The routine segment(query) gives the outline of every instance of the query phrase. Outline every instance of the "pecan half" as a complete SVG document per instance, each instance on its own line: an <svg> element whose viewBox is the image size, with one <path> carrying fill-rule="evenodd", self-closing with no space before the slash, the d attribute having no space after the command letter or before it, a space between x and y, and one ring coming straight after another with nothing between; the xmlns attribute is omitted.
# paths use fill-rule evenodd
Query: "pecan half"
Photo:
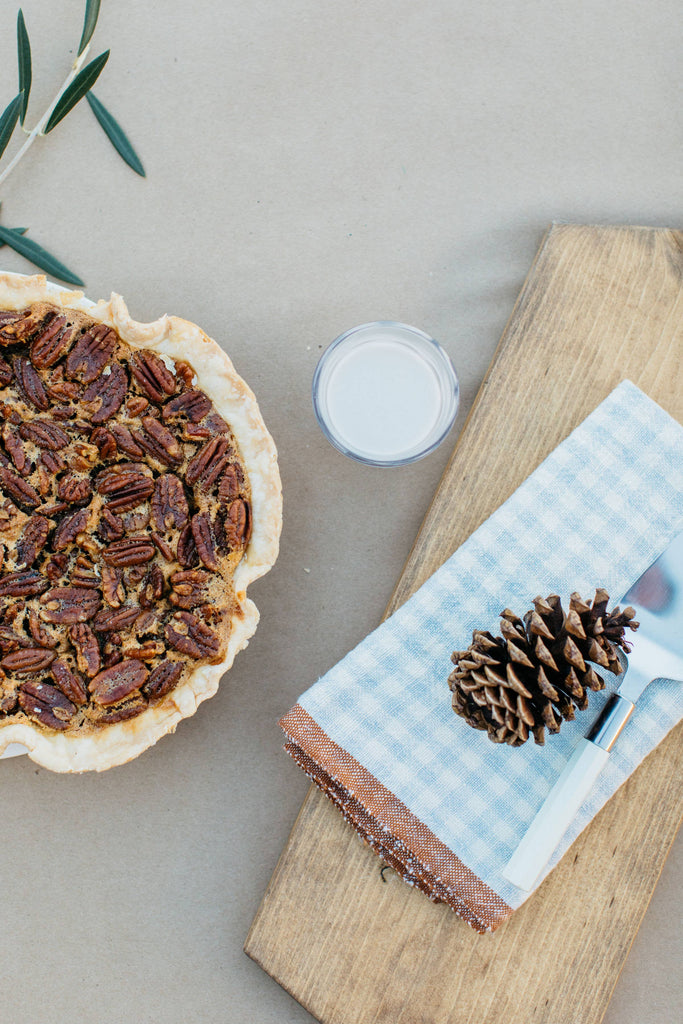
<svg viewBox="0 0 683 1024"><path fill-rule="evenodd" d="M69 637L76 651L78 669L91 678L99 672L101 665L101 660L98 642L92 629L87 623L77 623L70 626L68 631Z"/></svg>
<svg viewBox="0 0 683 1024"><path fill-rule="evenodd" d="M130 456L137 458L143 455L143 449L137 444L129 430L124 424L114 422L109 425L109 430L113 436L117 446L121 451Z"/></svg>
<svg viewBox="0 0 683 1024"><path fill-rule="evenodd" d="M134 632L140 638L148 638L158 634L160 623L158 615L154 612L149 610L144 610L134 624Z"/></svg>
<svg viewBox="0 0 683 1024"><path fill-rule="evenodd" d="M135 353L131 361L131 368L135 381L146 396L154 402L161 402L167 397L174 394L176 390L176 379L160 357L148 350L142 350Z"/></svg>
<svg viewBox="0 0 683 1024"><path fill-rule="evenodd" d="M124 487L140 478L151 479L151 472L144 463L132 462L120 462L105 468L98 472L95 482L95 488L97 492L106 496L116 492L120 487Z"/></svg>
<svg viewBox="0 0 683 1024"><path fill-rule="evenodd" d="M34 478L35 487L39 494L44 498L48 495L52 487L52 475L43 462L42 454L38 461ZM53 453L42 453L49 455Z"/></svg>
<svg viewBox="0 0 683 1024"><path fill-rule="evenodd" d="M31 463L21 441L20 436L18 431L6 425L3 430L2 434L4 445L14 464L18 472L23 476L27 475L31 469Z"/></svg>
<svg viewBox="0 0 683 1024"><path fill-rule="evenodd" d="M47 539L50 529L49 521L41 515L32 515L26 524L17 545L17 553L19 562L27 568L33 565L39 553L43 548Z"/></svg>
<svg viewBox="0 0 683 1024"><path fill-rule="evenodd" d="M125 530L123 522L120 517L114 515L109 509L103 508L97 529L97 533L105 543L118 540L124 536Z"/></svg>
<svg viewBox="0 0 683 1024"><path fill-rule="evenodd" d="M233 452L227 438L218 436L206 442L189 462L185 476L186 482L191 485L201 480L203 487L208 488L225 469Z"/></svg>
<svg viewBox="0 0 683 1024"><path fill-rule="evenodd" d="M178 539L176 553L177 560L184 568L191 568L198 564L198 558L196 545L191 527L191 523L187 523L182 530Z"/></svg>
<svg viewBox="0 0 683 1024"><path fill-rule="evenodd" d="M87 588L79 588L67 586L53 588L44 593L40 599L42 606L40 614L43 621L67 624L85 622L92 618L97 612L101 603L97 591Z"/></svg>
<svg viewBox="0 0 683 1024"><path fill-rule="evenodd" d="M152 531L150 535L155 545L165 560L170 562L174 560L173 552L168 544L158 532Z"/></svg>
<svg viewBox="0 0 683 1024"><path fill-rule="evenodd" d="M149 409L150 405L148 399L143 396L136 396L134 395L126 401L126 411L129 417L135 418L141 415L145 410Z"/></svg>
<svg viewBox="0 0 683 1024"><path fill-rule="evenodd" d="M237 499L230 505L225 522L225 534L230 551L238 550L245 547L248 542L250 533L250 522L249 509L247 503L241 499Z"/></svg>
<svg viewBox="0 0 683 1024"><path fill-rule="evenodd" d="M102 460L106 460L111 458L116 454L117 448L116 440L111 431L106 428L101 426L97 426L91 436L91 442L97 446Z"/></svg>
<svg viewBox="0 0 683 1024"><path fill-rule="evenodd" d="M182 447L172 433L156 419L152 416L144 416L142 419L143 431L132 431L132 433L137 443L147 452L163 464L167 466L177 466L182 463L184 455Z"/></svg>
<svg viewBox="0 0 683 1024"><path fill-rule="evenodd" d="M55 452L49 451L43 451L39 458L39 462L48 472L50 474L54 475L66 468L66 464L63 458Z"/></svg>
<svg viewBox="0 0 683 1024"><path fill-rule="evenodd" d="M154 492L151 503L151 508L153 524L161 533L173 528L180 529L187 523L189 510L182 483L178 477L173 474L167 473L159 476L154 487Z"/></svg>
<svg viewBox="0 0 683 1024"><path fill-rule="evenodd" d="M54 555L44 566L44 571L50 582L55 583L64 575L69 561L68 556L62 553Z"/></svg>
<svg viewBox="0 0 683 1024"><path fill-rule="evenodd" d="M47 648L55 648L59 642L59 637L53 634L39 619L35 609L31 608L29 612L29 631L37 646Z"/></svg>
<svg viewBox="0 0 683 1024"><path fill-rule="evenodd" d="M33 337L30 348L30 357L32 362L37 369L45 369L54 366L68 351L75 338L77 329L71 325L67 326L67 317L51 311L46 318L38 331Z"/></svg>
<svg viewBox="0 0 683 1024"><path fill-rule="evenodd" d="M185 417L195 424L212 410L212 402L204 393L198 390L191 389L183 392L166 403L162 409L162 418L166 421Z"/></svg>
<svg viewBox="0 0 683 1024"><path fill-rule="evenodd" d="M218 496L220 504L227 505L238 497L243 481L243 475L236 463L231 463L226 468L220 479L218 489Z"/></svg>
<svg viewBox="0 0 683 1024"><path fill-rule="evenodd" d="M37 570L29 570L10 573L0 577L0 597L10 596L17 597L33 596L41 594L48 589L49 583Z"/></svg>
<svg viewBox="0 0 683 1024"><path fill-rule="evenodd" d="M196 375L192 366L185 361L180 361L176 360L174 364L177 377L188 387L196 384Z"/></svg>
<svg viewBox="0 0 683 1024"><path fill-rule="evenodd" d="M183 422L180 436L182 440L194 443L202 443L211 438L212 434L210 429L201 424L194 424L189 420Z"/></svg>
<svg viewBox="0 0 683 1024"><path fill-rule="evenodd" d="M32 441L43 450L55 451L66 447L69 443L70 439L68 435L55 421L47 419L35 419L29 422L22 423L19 427L19 434L24 438Z"/></svg>
<svg viewBox="0 0 683 1024"><path fill-rule="evenodd" d="M60 402L76 401L81 391L81 386L75 382L65 381L57 377L56 372L48 378L46 385L46 390L48 395L53 401ZM72 418L75 411L67 406L57 407L52 409L52 415L56 418L68 419ZM59 371L63 367L58 367Z"/></svg>
<svg viewBox="0 0 683 1024"><path fill-rule="evenodd" d="M142 689L144 694L150 699L159 699L164 696L175 687L183 673L183 662L166 660L162 662L152 671Z"/></svg>
<svg viewBox="0 0 683 1024"><path fill-rule="evenodd" d="M127 628L132 625L140 614L140 607L131 605L120 607L117 609L105 608L101 609L96 616L93 623L94 628L100 632L111 632L121 630Z"/></svg>
<svg viewBox="0 0 683 1024"><path fill-rule="evenodd" d="M36 491L29 483L18 476L5 466L0 466L0 485L4 491L20 505L24 505L30 508L36 508L40 503L40 497Z"/></svg>
<svg viewBox="0 0 683 1024"><path fill-rule="evenodd" d="M133 658L144 661L149 661L154 659L165 653L165 646L163 642L159 641L147 641L141 646L129 646L123 649L123 654L125 658Z"/></svg>
<svg viewBox="0 0 683 1024"><path fill-rule="evenodd" d="M69 507L66 502L51 502L49 503L42 504L35 510L47 518L52 518L58 515Z"/></svg>
<svg viewBox="0 0 683 1024"><path fill-rule="evenodd" d="M172 587L172 592L169 599L172 604L179 608L187 610L206 602L208 585L211 579L211 575L203 570L195 569L193 570L179 571L172 573L169 579Z"/></svg>
<svg viewBox="0 0 683 1024"><path fill-rule="evenodd" d="M95 380L90 383L82 397L82 401L91 414L91 419L94 424L102 424L118 411L124 400L128 385L127 375L122 365L118 362L112 362L111 367L107 367Z"/></svg>
<svg viewBox="0 0 683 1024"><path fill-rule="evenodd" d="M70 720L76 712L76 707L59 689L43 682L25 681L18 692L19 705L26 714L53 729L63 730L67 728Z"/></svg>
<svg viewBox="0 0 683 1024"><path fill-rule="evenodd" d="M107 706L119 702L140 688L145 682L149 674L147 669L138 659L127 659L101 672L92 679L90 686L92 698L98 704Z"/></svg>
<svg viewBox="0 0 683 1024"><path fill-rule="evenodd" d="M141 694L117 706L104 708L98 713L95 720L97 725L109 725L128 720L135 717L144 712L147 708L147 700Z"/></svg>
<svg viewBox="0 0 683 1024"><path fill-rule="evenodd" d="M29 359L19 356L15 356L12 363L16 380L20 391L25 400L39 410L44 412L49 406L49 400L41 380L38 374Z"/></svg>
<svg viewBox="0 0 683 1024"><path fill-rule="evenodd" d="M191 527L199 558L208 569L217 570L219 566L216 548L216 542L209 515L205 513L196 513L191 520Z"/></svg>
<svg viewBox="0 0 683 1024"><path fill-rule="evenodd" d="M98 589L101 585L101 579L93 563L85 555L79 555L76 559L74 567L70 575L69 582L71 586L93 589Z"/></svg>
<svg viewBox="0 0 683 1024"><path fill-rule="evenodd" d="M165 628L166 640L172 648L194 659L212 658L216 661L220 646L220 641L218 636L196 616L188 611L176 612Z"/></svg>
<svg viewBox="0 0 683 1024"><path fill-rule="evenodd" d="M147 608L153 607L163 596L165 583L164 576L159 566L153 565L143 579L143 583L139 591L138 598L141 608Z"/></svg>
<svg viewBox="0 0 683 1024"><path fill-rule="evenodd" d="M119 608L125 600L126 595L122 582L122 570L104 564L101 571L101 577L103 598L110 607Z"/></svg>
<svg viewBox="0 0 683 1024"><path fill-rule="evenodd" d="M128 530L137 530L144 529L149 522L149 509L143 510L134 514L129 514L149 498L153 492L154 486L154 480L147 478L142 478L117 492L108 502L109 508L123 514L124 527Z"/></svg>
<svg viewBox="0 0 683 1024"><path fill-rule="evenodd" d="M61 659L56 659L51 666L51 672L59 689L64 693L66 697L76 705L81 705L85 703L87 699L87 691L83 680L75 673L71 670L66 662Z"/></svg>
<svg viewBox="0 0 683 1024"><path fill-rule="evenodd" d="M58 497L69 504L84 505L88 503L92 496L92 484L88 478L82 478L70 473L65 476L59 481L57 491Z"/></svg>
<svg viewBox="0 0 683 1024"><path fill-rule="evenodd" d="M204 424L211 432L212 436L225 435L229 433L230 429L225 420L214 410L205 418Z"/></svg>
<svg viewBox="0 0 683 1024"><path fill-rule="evenodd" d="M39 647L29 647L9 653L0 660L0 665L5 669L19 675L34 674L46 668L54 661L56 654L54 650L46 649Z"/></svg>
<svg viewBox="0 0 683 1024"><path fill-rule="evenodd" d="M95 324L81 336L69 353L66 360L66 374L71 378L79 376L84 383L88 384L95 380L107 364L113 353L117 338L115 332L103 324Z"/></svg>
<svg viewBox="0 0 683 1024"><path fill-rule="evenodd" d="M122 567L142 564L151 560L154 556L155 546L146 535L124 538L113 542L105 550L102 556L104 561L109 565L117 567Z"/></svg>
<svg viewBox="0 0 683 1024"><path fill-rule="evenodd" d="M102 471L98 476L95 485L98 493L106 496L108 507L111 511L119 513L132 510L150 497L154 490L154 480L146 467L130 463L120 463Z"/></svg>
<svg viewBox="0 0 683 1024"><path fill-rule="evenodd" d="M83 532L87 525L89 516L87 509L79 509L71 515L67 517L60 523L55 532L54 539L54 547L55 551L62 551L75 541L79 533Z"/></svg>

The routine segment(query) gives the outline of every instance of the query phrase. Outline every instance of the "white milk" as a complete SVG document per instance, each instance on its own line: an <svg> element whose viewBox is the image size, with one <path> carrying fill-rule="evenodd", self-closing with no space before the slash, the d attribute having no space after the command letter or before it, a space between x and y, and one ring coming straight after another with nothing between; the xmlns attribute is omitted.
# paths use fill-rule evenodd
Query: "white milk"
<svg viewBox="0 0 683 1024"><path fill-rule="evenodd" d="M438 377L432 366L410 346L399 339L371 338L350 349L335 364L326 383L327 411L332 430L350 449L381 459L396 457L419 447L434 428L440 413L442 401Z"/></svg>

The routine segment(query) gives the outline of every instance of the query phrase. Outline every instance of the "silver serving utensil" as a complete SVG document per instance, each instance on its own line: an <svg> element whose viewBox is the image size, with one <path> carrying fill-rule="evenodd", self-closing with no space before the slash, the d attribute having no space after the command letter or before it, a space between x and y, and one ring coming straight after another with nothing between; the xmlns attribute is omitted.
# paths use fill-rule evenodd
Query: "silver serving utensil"
<svg viewBox="0 0 683 1024"><path fill-rule="evenodd" d="M505 878L521 889L530 891L589 792L609 757L609 753L633 711L637 700L650 682L659 678L683 680L683 533L680 533L628 591L620 603L633 606L640 626L632 638L633 648L628 657L628 665L618 690L610 699L586 737L581 739L577 747L502 873Z"/></svg>

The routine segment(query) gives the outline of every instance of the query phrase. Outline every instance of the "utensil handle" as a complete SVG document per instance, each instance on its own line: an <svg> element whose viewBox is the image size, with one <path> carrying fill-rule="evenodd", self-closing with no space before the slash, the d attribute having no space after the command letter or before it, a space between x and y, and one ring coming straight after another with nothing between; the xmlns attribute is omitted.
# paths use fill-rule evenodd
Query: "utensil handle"
<svg viewBox="0 0 683 1024"><path fill-rule="evenodd" d="M589 792L609 757L609 751L583 737L502 873L505 878L519 888L530 891Z"/></svg>
<svg viewBox="0 0 683 1024"><path fill-rule="evenodd" d="M505 878L521 889L530 891L591 789L607 760L611 749L634 709L634 703L615 692L609 700L587 738L581 740L502 873Z"/></svg>

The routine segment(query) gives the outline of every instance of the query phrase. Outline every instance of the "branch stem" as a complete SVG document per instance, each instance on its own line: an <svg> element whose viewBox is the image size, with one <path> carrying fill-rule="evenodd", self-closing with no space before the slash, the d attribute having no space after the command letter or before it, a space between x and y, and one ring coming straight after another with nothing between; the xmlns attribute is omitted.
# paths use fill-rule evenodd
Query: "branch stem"
<svg viewBox="0 0 683 1024"><path fill-rule="evenodd" d="M87 56L90 48L89 43L75 61L65 81L52 102L37 124L30 132L25 142L4 170L0 175L0 186L6 179L37 138L43 136L43 130L61 97L78 73Z"/></svg>

